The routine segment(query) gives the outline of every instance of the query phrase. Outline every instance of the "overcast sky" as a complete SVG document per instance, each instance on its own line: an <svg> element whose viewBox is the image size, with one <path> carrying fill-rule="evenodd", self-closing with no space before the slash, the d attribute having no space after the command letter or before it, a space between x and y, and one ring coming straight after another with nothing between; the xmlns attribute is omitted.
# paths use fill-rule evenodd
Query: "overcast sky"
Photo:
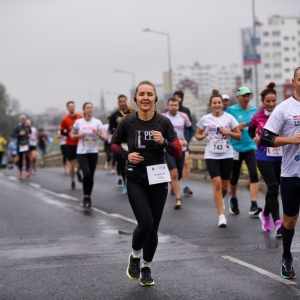
<svg viewBox="0 0 300 300"><path fill-rule="evenodd" d="M111 0L0 0L0 82L5 85L10 96L19 100L22 110L38 113L49 107L56 107L63 111L67 100L75 100L79 111L84 101L92 101L95 105L99 105L100 91L115 93L123 93L129 96L132 80L132 76L113 72L117 69L134 72L136 76L136 82L147 79L156 84L162 84L162 72L168 70L167 51L167 40L165 36L141 31L146 28L169 33L171 37L171 47L172 69L181 64L190 65L197 61L201 64L213 63L220 64L241 63L241 49L240 28L252 27L252 11L251 0ZM266 23L269 16L276 14L284 16L300 16L300 0L256 0L256 15L261 22ZM116 95L105 94L107 108L116 107Z"/></svg>

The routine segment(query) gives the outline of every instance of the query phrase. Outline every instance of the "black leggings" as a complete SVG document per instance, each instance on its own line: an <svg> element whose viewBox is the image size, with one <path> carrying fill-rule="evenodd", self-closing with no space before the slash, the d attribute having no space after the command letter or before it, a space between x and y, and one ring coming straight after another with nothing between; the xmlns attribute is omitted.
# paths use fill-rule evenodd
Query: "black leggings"
<svg viewBox="0 0 300 300"><path fill-rule="evenodd" d="M257 160L257 165L260 172L267 186L268 190L266 194L265 200L265 204L264 213L267 216L271 213L274 222L280 219L279 214L279 203L278 199L279 191L280 180L281 166L281 162L258 161Z"/></svg>
<svg viewBox="0 0 300 300"><path fill-rule="evenodd" d="M125 174L126 160L120 155L115 153L114 156L114 158L117 163L117 174L122 176L123 180L124 184L125 183L126 173Z"/></svg>
<svg viewBox="0 0 300 300"><path fill-rule="evenodd" d="M90 153L86 154L77 154L77 160L80 166L80 168L83 174L83 191L84 195L88 195L90 196L92 192L94 181L94 175L97 164L98 158L98 153Z"/></svg>
<svg viewBox="0 0 300 300"><path fill-rule="evenodd" d="M104 143L104 150L106 154L106 160L109 164L111 160L111 152L110 145L106 140Z"/></svg>
<svg viewBox="0 0 300 300"><path fill-rule="evenodd" d="M233 160L232 175L231 174L230 184L233 185L237 185L239 179L241 166L243 161L244 160L245 160L249 174L250 179L250 183L257 183L258 181L257 167L256 162L255 152L256 151L252 150L251 151L241 152L239 152L239 160Z"/></svg>
<svg viewBox="0 0 300 300"><path fill-rule="evenodd" d="M66 150L67 146L65 145L60 145L60 149L62 154L62 161L64 165L66 164L67 160L67 148Z"/></svg>
<svg viewBox="0 0 300 300"><path fill-rule="evenodd" d="M143 259L147 262L151 262L154 256L158 242L158 229L167 197L168 189L168 183L164 183L152 185L146 185L142 183L138 183L130 179L127 179L128 198L138 224L133 233L132 248L137 251L143 249Z"/></svg>
<svg viewBox="0 0 300 300"><path fill-rule="evenodd" d="M23 162L25 156L26 165L26 169L27 173L29 171L30 163L29 155L29 151L24 151L26 152L18 152L19 159L18 162L18 166L21 173L23 168Z"/></svg>

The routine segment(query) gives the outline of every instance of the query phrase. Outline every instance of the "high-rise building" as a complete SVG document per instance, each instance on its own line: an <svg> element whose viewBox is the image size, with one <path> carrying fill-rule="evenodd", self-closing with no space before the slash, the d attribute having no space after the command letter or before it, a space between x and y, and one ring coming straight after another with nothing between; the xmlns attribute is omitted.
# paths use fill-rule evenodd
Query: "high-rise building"
<svg viewBox="0 0 300 300"><path fill-rule="evenodd" d="M237 89L241 84L241 66L237 64L225 65L222 66L209 64L201 65L197 62L190 66L179 65L173 72L172 76L173 78L173 89L179 89L183 90L185 94L184 105L188 107L195 116L198 121L203 114L207 113L209 100L213 89L217 89L222 94L228 94L231 98L235 98Z"/></svg>
<svg viewBox="0 0 300 300"><path fill-rule="evenodd" d="M255 76L254 68L255 52L254 45L256 45L258 94L271 82L275 82L279 101L284 100L284 95L285 85L290 85L294 70L300 65L300 17L289 17L273 16L268 19L268 24L265 25L256 21L256 39L253 38L253 28L242 29L243 66L243 81L253 92L253 99L256 99Z"/></svg>

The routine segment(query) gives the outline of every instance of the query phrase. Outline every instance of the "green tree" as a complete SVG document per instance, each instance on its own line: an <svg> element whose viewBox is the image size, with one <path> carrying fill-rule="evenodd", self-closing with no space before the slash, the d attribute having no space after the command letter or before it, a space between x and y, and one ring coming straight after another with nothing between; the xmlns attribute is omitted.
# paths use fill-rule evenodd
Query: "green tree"
<svg viewBox="0 0 300 300"><path fill-rule="evenodd" d="M5 86L4 85L0 83L0 131L5 138L9 138L14 126L16 125L18 120L19 107L19 103L16 99L11 99L9 95L6 92Z"/></svg>

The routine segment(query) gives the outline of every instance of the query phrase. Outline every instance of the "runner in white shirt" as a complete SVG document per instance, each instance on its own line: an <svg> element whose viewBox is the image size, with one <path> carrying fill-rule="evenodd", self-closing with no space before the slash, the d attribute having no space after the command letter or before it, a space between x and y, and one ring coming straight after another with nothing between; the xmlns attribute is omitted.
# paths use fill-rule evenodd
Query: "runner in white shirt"
<svg viewBox="0 0 300 300"><path fill-rule="evenodd" d="M91 199L91 195L93 187L94 179L94 175L97 164L98 158L98 137L103 140L107 140L105 134L103 131L103 125L101 121L93 117L93 107L92 103L88 102L83 105L84 117L75 121L71 134L71 139L79 139L77 150L77 159L81 169L83 173L83 192L84 196L82 204L83 207L91 207L92 203Z"/></svg>
<svg viewBox="0 0 300 300"><path fill-rule="evenodd" d="M30 173L36 172L36 166L37 150L38 132L36 128L34 127L33 126L33 121L29 119L27 119L26 122L27 125L31 127L31 134L29 138L29 150L30 168Z"/></svg>
<svg viewBox="0 0 300 300"><path fill-rule="evenodd" d="M171 179L171 184L172 190L176 198L176 202L175 209L182 209L182 202L180 193L180 189L179 180L181 179L185 161L185 152L187 149L188 143L193 136L194 132L193 128L188 116L184 113L179 111L179 103L178 99L174 98L170 98L168 101L168 112L162 114L169 119L173 125L176 132L179 140L182 146L182 155L179 159L165 152L165 156L170 173ZM187 128L189 132L188 140L185 139L185 129Z"/></svg>
<svg viewBox="0 0 300 300"><path fill-rule="evenodd" d="M106 141L104 143L104 150L106 155L106 159L104 167L104 169L109 169L110 167L111 158L112 158L110 146L110 141L112 136L108 131L110 123L110 119L108 116L107 121L107 123L103 125L105 126L103 127L106 135Z"/></svg>
<svg viewBox="0 0 300 300"><path fill-rule="evenodd" d="M282 278L292 279L296 277L293 267L293 258L291 252L291 245L299 213L300 197L300 66L295 70L292 82L295 88L295 94L291 97L281 103L275 108L264 127L264 130L261 136L261 145L269 147L278 147L283 146L281 173L281 182L280 180L283 213L283 220L281 230L283 245L283 251L281 273Z"/></svg>
<svg viewBox="0 0 300 300"><path fill-rule="evenodd" d="M218 227L227 227L227 222L224 213L224 198L227 193L233 162L234 152L230 142L230 138L237 139L241 139L241 133L239 129L239 124L235 118L229 114L223 111L223 104L222 97L217 90L214 90L210 99L210 106L213 112L203 116L197 124L197 130L195 136L197 140L201 140L206 139L207 144L204 156L207 168L211 177L213 186L213 194L215 203L219 216Z"/></svg>

